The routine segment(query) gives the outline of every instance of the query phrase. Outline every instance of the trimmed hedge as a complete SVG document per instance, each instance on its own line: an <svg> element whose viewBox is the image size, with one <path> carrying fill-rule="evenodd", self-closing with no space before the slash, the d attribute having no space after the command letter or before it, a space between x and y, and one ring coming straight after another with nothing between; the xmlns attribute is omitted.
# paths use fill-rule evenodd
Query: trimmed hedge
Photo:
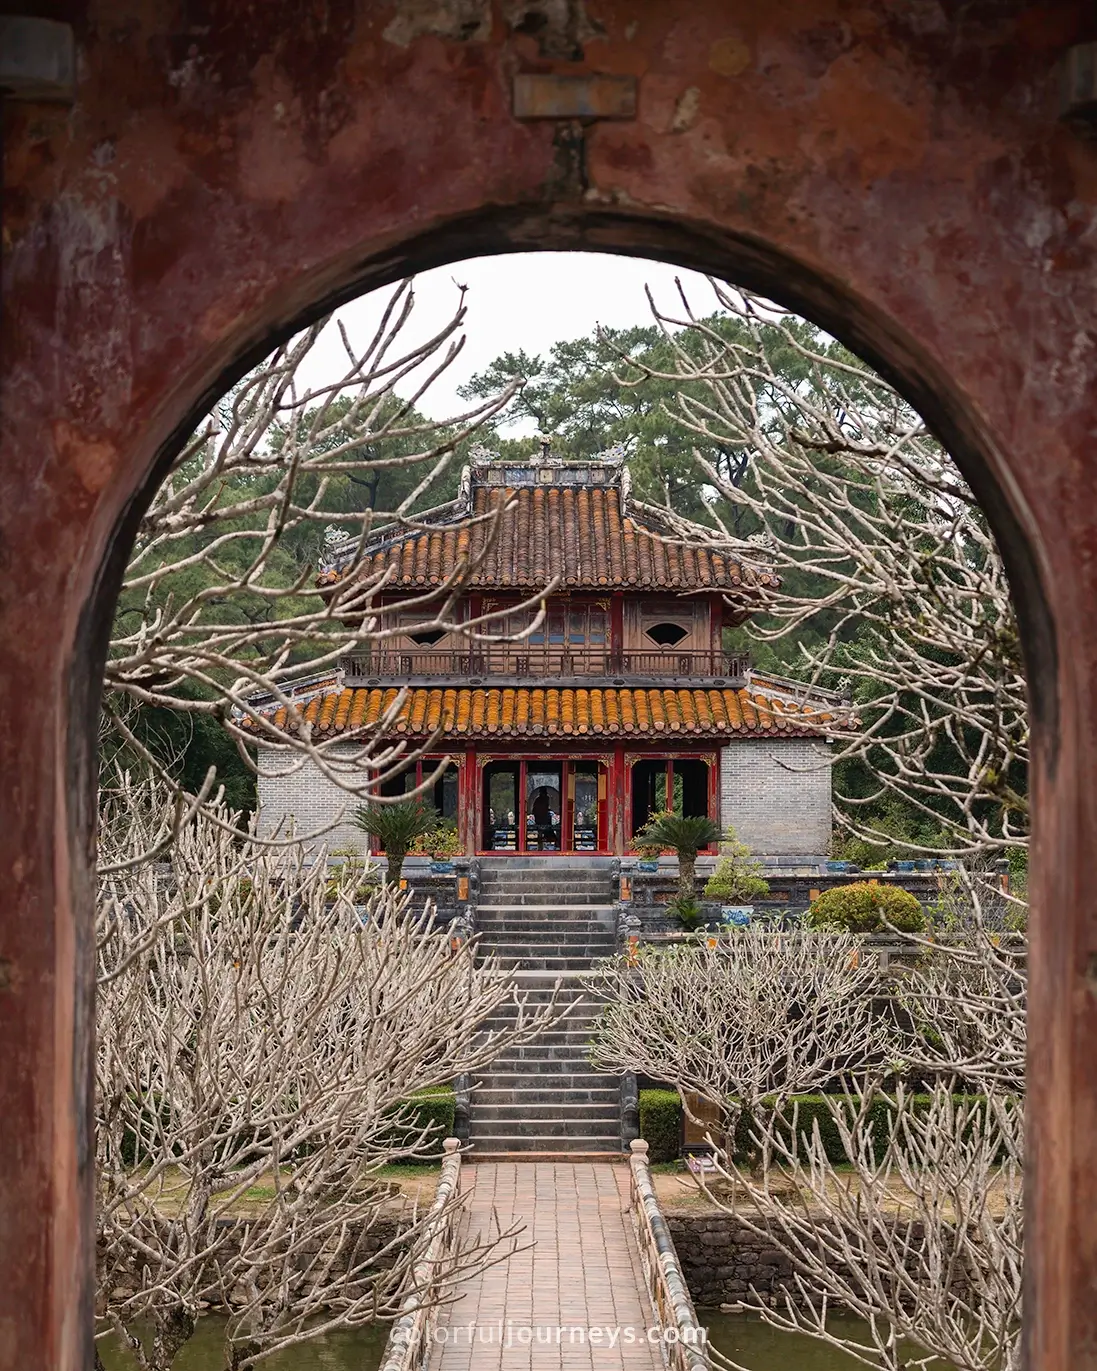
<svg viewBox="0 0 1097 1371"><path fill-rule="evenodd" d="M805 920L806 926L816 928L843 928L855 933L870 933L883 930L886 923L903 932L919 932L926 927L926 916L917 898L904 889L871 881L863 881L835 887L822 893L812 904Z"/></svg>
<svg viewBox="0 0 1097 1371"><path fill-rule="evenodd" d="M456 1095L451 1086L428 1087L414 1093L403 1105L411 1110L410 1123L407 1129L393 1129L393 1143L411 1146L420 1130L431 1128L425 1154L400 1159L405 1164L430 1164L442 1155L442 1142L453 1135L455 1126Z"/></svg>
<svg viewBox="0 0 1097 1371"><path fill-rule="evenodd" d="M678 1091L659 1089L641 1089L639 1093L639 1134L649 1145L648 1157L650 1162L667 1162L675 1160L681 1153L682 1107Z"/></svg>
<svg viewBox="0 0 1097 1371"><path fill-rule="evenodd" d="M649 1158L653 1161L670 1161L679 1157L683 1110L677 1091L652 1089L640 1091L640 1134L649 1144ZM817 1094L793 1096L788 1105L789 1116L797 1108L797 1132L801 1142L798 1152L804 1158L816 1122L826 1156L830 1162L841 1165L848 1162L837 1125L828 1103L842 1097ZM881 1160L887 1147L891 1108L886 1099L878 1098L870 1106L868 1121L877 1160ZM751 1116L745 1111L738 1123L735 1162L744 1163L749 1161ZM908 1096L917 1112L928 1108L932 1097L926 1093ZM953 1097L957 1105L972 1098L958 1094Z"/></svg>

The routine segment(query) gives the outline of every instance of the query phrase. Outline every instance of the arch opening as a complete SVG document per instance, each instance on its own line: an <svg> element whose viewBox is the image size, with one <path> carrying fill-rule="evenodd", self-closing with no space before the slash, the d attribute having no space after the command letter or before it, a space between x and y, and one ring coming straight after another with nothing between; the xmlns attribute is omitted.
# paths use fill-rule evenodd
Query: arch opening
<svg viewBox="0 0 1097 1371"><path fill-rule="evenodd" d="M513 850L519 846L525 851L559 850L563 845L563 834L574 829L579 832L579 818L571 813L566 796L566 770L558 764L554 768L549 765L556 783L554 787L539 785L545 778L538 773L539 789L546 792L547 813L543 821L538 817L527 817L527 827L519 836L508 841L496 840L495 833L494 814L488 815L488 776L484 776L482 786L485 797L482 801L485 811L482 823L486 831L491 831L493 845L503 850ZM712 802L708 781L710 760L689 759L682 772L690 787L686 808L687 815L706 817ZM1020 523L1010 515L1004 519L1010 529L1015 563L1026 567L1023 579L1030 589L1029 614L1033 612L1032 605L1040 607L1043 603L1039 580L1034 571L1025 540L1020 537ZM250 358L269 343L295 332L303 321L321 310L317 307L300 316L290 324L269 335L265 342L237 358L233 364L222 371L221 379L238 376ZM105 634L110 621L111 593L107 578L103 577L97 603L90 608L86 623L97 626L100 633ZM975 447L969 447L966 474L976 473L975 486L980 480L984 488L993 484L990 474L990 465L981 455L976 462L972 458ZM126 527L123 523L116 532L112 548L116 568L119 575L126 555ZM443 635L439 630L426 630L422 633L408 635L420 646L433 648ZM598 833L608 827L599 810L598 817L585 820L587 826L582 830L584 835ZM680 641L685 631L679 625L672 625L676 632L672 640L655 638L652 630L648 629L648 636L661 646L672 646ZM456 807L456 787L466 785L466 795L471 793L470 781L460 781L455 778L451 784L451 809ZM1041 658L1043 669L1051 673L1046 679L1054 681L1054 659L1043 655L1047 648L1041 647ZM952 415L947 400L936 406L942 414L956 419L960 414ZM999 513L1008 509L1008 503L999 493L998 503ZM165 447L157 461L162 462L170 459L171 449ZM521 809L520 797L513 806L501 801L503 809ZM971 437L975 425L964 416L964 425ZM1037 614L1037 621L1044 625L1051 623L1047 615ZM596 794L597 778L597 765L592 765L591 774L596 777L592 794ZM816 321L829 331L830 326L816 316ZM1002 548L1008 557L1011 543L1007 542ZM900 363L893 358L893 375L897 370ZM509 775L504 768L496 768L500 776ZM514 824L506 826L521 829L521 818ZM909 355L904 355L902 361L904 366L910 363ZM190 420L176 428L179 435ZM929 383L921 376L918 383L924 387ZM130 516L132 520L138 507L135 503ZM1018 601L1023 613L1024 596ZM336 292L326 303L338 297ZM590 812L595 813L592 799ZM843 308L849 308L848 302L843 302ZM85 773L90 778L90 765ZM665 626L655 625L656 631ZM789 299L786 291L784 298ZM882 370L887 373L886 365Z"/></svg>

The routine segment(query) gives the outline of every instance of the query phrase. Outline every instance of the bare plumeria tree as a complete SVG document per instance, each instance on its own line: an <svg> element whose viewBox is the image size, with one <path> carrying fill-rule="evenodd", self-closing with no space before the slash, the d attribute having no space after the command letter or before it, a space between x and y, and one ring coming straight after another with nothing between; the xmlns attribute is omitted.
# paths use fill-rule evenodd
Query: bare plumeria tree
<svg viewBox="0 0 1097 1371"><path fill-rule="evenodd" d="M318 346L335 328L325 319L278 349L226 395L176 458L140 524L125 578L106 670L104 702L110 725L135 755L171 782L171 773L133 728L133 704L218 720L253 770L252 744L275 750L279 775L309 763L348 792L348 808L426 751L385 739L404 702L401 694L378 726L337 742L313 739L293 684L304 672L337 676L345 659L394 634L456 630L472 643L507 636L497 613L458 623L454 606L473 565L459 556L443 583L411 598L393 594L390 571L365 571L362 550L372 532L421 528L415 512L447 476L459 449L515 394L519 381L465 412L444 420L425 419L416 406L463 347L464 289L452 317L437 333L416 345L407 341L415 303L412 281L395 288L372 337L359 349L339 324L343 371L326 383L308 384ZM320 576L325 557L339 547L339 578Z"/></svg>
<svg viewBox="0 0 1097 1371"><path fill-rule="evenodd" d="M423 1237L423 1216L396 1204L377 1172L384 1164L438 1150L411 1102L417 1091L447 1084L535 1036L558 1018L553 1002L530 1009L491 959L477 965L472 944L454 940L427 915L416 917L392 888L355 889L362 870L305 862L300 846L273 847L238 837L239 819L213 802L180 820L161 784L125 782L107 808L100 849L96 1095L98 1304L102 1337L113 1332L131 1345L141 1371L166 1371L209 1305L227 1310L226 1366L241 1367L331 1329L391 1316L406 1298ZM456 1279L513 1248L515 1233L468 1239L442 1278L416 1298L445 1300ZM174 834L168 863L148 862L167 830ZM517 1005L505 1028L487 1026L505 1004Z"/></svg>
<svg viewBox="0 0 1097 1371"><path fill-rule="evenodd" d="M678 385L667 412L695 436L698 474L709 486L710 525L683 519L668 504L656 510L683 541L711 541L776 567L784 583L767 596L768 619L748 630L764 640L799 634L805 682L851 683L857 711L836 711L834 759L860 758L873 781L865 794L839 796L839 819L869 841L902 842L861 816L884 797L898 796L941 832L939 851L987 851L1024 843L1029 823L1025 776L1028 752L1027 702L1016 620L1000 555L975 497L922 420L880 376L807 325L764 301L712 282L722 321L698 316L683 293L677 314L651 306L675 364L659 372L641 358L629 359L618 379L626 385L652 378ZM758 531L746 542L726 521L728 505ZM803 629L825 627L817 646L806 646Z"/></svg>
<svg viewBox="0 0 1097 1371"><path fill-rule="evenodd" d="M847 1067L879 1056L889 1039L886 1024L874 1002L882 983L877 959L862 954L862 939L849 933L806 930L784 933L748 927L731 935L673 948L641 948L637 956L604 963L587 981L589 992L605 1003L591 1039L591 1059L599 1070L640 1073L676 1086L692 1119L691 1095L706 1101L720 1121L723 1154L733 1156L742 1115L758 1120L783 1118L790 1096L818 1089ZM765 1171L769 1160L769 1131L763 1130L751 1161L757 1175Z"/></svg>
<svg viewBox="0 0 1097 1371"><path fill-rule="evenodd" d="M1022 1201L1026 951L1022 935L985 932L977 923L946 943L907 939L917 964L894 972L885 1050L844 1062L829 1083L843 1088L824 1096L843 1160L827 1146L816 1119L809 1128L800 1120L794 1077L775 1090L771 1107L752 1111L753 1147L771 1163L761 1174L742 1175L726 1139L711 1138L721 1187L700 1179L710 1198L786 1256L794 1273L783 1300L758 1291L743 1303L776 1328L820 1338L879 1371L952 1363L960 1371L1014 1371L1020 1364L1023 1221ZM697 1090L703 1078L734 1088L743 1070L733 1062L722 1069L695 1061L693 1037L715 1022L704 1045L709 1054L738 1052L736 1033L722 1028L735 1005L709 967L720 948L665 961L661 986L642 1032L676 1040L642 1067L684 1090ZM739 973L757 1000L788 1006L790 1034L799 1033L799 1009L784 987L796 972L781 965L786 935L756 934L774 945L769 957L751 959L756 978ZM852 1338L827 1318L837 1310L861 1317L866 1329ZM815 1048L820 1062L835 1064L832 1026L827 1022ZM974 885L968 894L977 920L981 893ZM641 981L622 992L639 1006ZM715 1364L741 1367L713 1353ZM780 1054L767 1061L781 1072Z"/></svg>

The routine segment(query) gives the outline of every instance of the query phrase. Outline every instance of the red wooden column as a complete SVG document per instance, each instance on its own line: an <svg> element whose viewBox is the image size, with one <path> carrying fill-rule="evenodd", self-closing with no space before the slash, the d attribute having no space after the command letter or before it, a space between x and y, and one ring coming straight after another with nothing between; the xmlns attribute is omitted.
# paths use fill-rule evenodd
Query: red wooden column
<svg viewBox="0 0 1097 1371"><path fill-rule="evenodd" d="M460 834L466 855L474 856L479 846L480 805L478 792L479 786L479 779L477 771L475 746L468 746L465 750L460 771Z"/></svg>

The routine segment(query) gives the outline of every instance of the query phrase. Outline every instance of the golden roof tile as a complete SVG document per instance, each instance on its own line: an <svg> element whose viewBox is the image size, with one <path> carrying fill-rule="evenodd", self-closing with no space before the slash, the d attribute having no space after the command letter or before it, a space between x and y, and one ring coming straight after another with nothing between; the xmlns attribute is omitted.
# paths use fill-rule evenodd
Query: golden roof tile
<svg viewBox="0 0 1097 1371"><path fill-rule="evenodd" d="M453 739L545 737L656 738L723 737L737 735L780 736L821 736L833 714L787 701L770 700L757 689L677 688L408 688L393 733L424 738L440 728ZM377 724L396 698L396 689L349 686L322 690L298 707L317 737L332 737ZM286 711L283 706L272 712L277 725L285 727Z"/></svg>

